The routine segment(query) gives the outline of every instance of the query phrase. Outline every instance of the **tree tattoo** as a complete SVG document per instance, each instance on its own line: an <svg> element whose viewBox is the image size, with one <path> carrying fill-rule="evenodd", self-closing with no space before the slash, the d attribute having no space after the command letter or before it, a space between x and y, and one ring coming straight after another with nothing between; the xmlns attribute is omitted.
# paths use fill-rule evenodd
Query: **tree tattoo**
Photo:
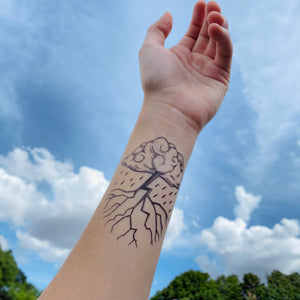
<svg viewBox="0 0 300 300"><path fill-rule="evenodd" d="M134 245L138 247L140 238L147 236L151 245L162 238L171 215L173 205L182 179L184 167L184 161L183 157L177 150L174 144L168 142L166 138L159 137L142 144L138 147L130 154L122 160L120 174L121 178L119 182L116 182L112 185L120 187L111 190L105 199L106 202L103 211L103 215L106 220L106 225L110 227L110 232L115 235L116 239L125 239L129 245Z"/></svg>

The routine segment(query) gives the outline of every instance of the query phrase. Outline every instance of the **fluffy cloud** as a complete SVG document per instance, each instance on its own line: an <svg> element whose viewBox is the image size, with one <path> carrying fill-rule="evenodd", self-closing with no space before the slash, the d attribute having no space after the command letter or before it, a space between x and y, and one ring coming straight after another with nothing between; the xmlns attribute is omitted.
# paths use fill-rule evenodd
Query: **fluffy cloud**
<svg viewBox="0 0 300 300"><path fill-rule="evenodd" d="M244 188L241 186L237 186L235 190L235 195L237 199L238 203L238 204L234 209L235 216L244 220L245 221L249 221L251 212L256 208L257 208L259 203L261 199L261 196L255 196L251 194L246 192Z"/></svg>
<svg viewBox="0 0 300 300"><path fill-rule="evenodd" d="M265 274L275 269L277 269L285 273L300 272L300 226L297 220L283 218L280 223L275 224L273 228L258 225L254 226L247 226L247 221L250 217L251 210L257 207L261 197L246 193L243 187L236 187L236 194L239 204L235 207L236 219L232 220L222 217L217 217L211 227L203 230L200 236L201 244L206 246L210 252L216 256L221 263L223 269L225 274L229 274L233 273L241 275L247 272L252 272L264 278ZM215 264L201 259L196 260L200 267L209 272Z"/></svg>
<svg viewBox="0 0 300 300"><path fill-rule="evenodd" d="M32 236L27 233L28 232L23 232L19 230L17 230L16 235L18 239L19 243L19 244L22 248L32 250L38 252L41 258L45 261L52 262L61 261L65 260L68 255L70 251L70 249L66 248L61 248L53 246L49 241L39 239Z"/></svg>
<svg viewBox="0 0 300 300"><path fill-rule="evenodd" d="M4 236L0 235L0 243L1 249L5 251L9 249L9 245L7 240Z"/></svg>
<svg viewBox="0 0 300 300"><path fill-rule="evenodd" d="M16 234L20 248L36 251L44 261L55 262L61 262L66 258L91 216L108 185L103 173L88 167L81 167L76 174L70 162L63 162L56 160L50 152L43 148L25 149L16 148L6 156L0 156L0 221L10 223L17 227ZM184 211L178 208L174 208L164 243L163 248L167 250L178 244L182 232L187 228L184 222ZM0 236L1 247L9 247L5 238Z"/></svg>
<svg viewBox="0 0 300 300"><path fill-rule="evenodd" d="M218 270L217 263L213 261L211 261L207 255L200 255L196 257L196 261L200 268L209 274L211 278L216 278L221 275L221 272Z"/></svg>
<svg viewBox="0 0 300 300"><path fill-rule="evenodd" d="M24 224L25 220L26 213L32 209L34 205L34 200L40 203L43 201L36 200L41 197L33 184L25 182L24 180L18 177L8 174L4 169L0 168L0 221L12 221L16 225L20 225Z"/></svg>
<svg viewBox="0 0 300 300"><path fill-rule="evenodd" d="M174 246L179 244L181 240L180 237L182 233L187 227L184 222L184 211L181 209L175 207L168 227L163 245L163 249L168 250L169 250Z"/></svg>
<svg viewBox="0 0 300 300"><path fill-rule="evenodd" d="M0 156L0 221L11 223L18 228L16 235L21 247L37 251L42 259L49 261L62 261L73 246L87 223L108 185L103 173L88 167L81 167L76 174L71 163L57 161L47 149L21 149L17 148L6 156Z"/></svg>
<svg viewBox="0 0 300 300"><path fill-rule="evenodd" d="M10 174L26 180L29 182L40 182L44 180L47 182L53 182L60 178L64 178L72 176L73 167L70 163L66 162L62 162L56 161L52 154L45 149L41 148L30 149L26 150L18 148L16 148L6 156L0 155L0 163L6 170Z"/></svg>

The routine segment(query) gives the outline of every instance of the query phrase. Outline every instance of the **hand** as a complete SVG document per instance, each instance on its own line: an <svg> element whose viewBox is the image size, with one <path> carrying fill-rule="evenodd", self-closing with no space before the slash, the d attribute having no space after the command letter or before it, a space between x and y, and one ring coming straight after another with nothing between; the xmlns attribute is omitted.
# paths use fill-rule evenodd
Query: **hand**
<svg viewBox="0 0 300 300"><path fill-rule="evenodd" d="M197 133L213 118L221 104L229 85L231 61L233 48L228 30L228 21L222 16L220 6L214 0L206 4L203 0L199 0L195 5L191 22L186 33L180 42L169 50L164 47L164 43L172 28L172 17L170 13L166 13L148 29L146 37L139 54L142 85L145 95L145 102L149 102L154 105L166 104L176 109Z"/></svg>

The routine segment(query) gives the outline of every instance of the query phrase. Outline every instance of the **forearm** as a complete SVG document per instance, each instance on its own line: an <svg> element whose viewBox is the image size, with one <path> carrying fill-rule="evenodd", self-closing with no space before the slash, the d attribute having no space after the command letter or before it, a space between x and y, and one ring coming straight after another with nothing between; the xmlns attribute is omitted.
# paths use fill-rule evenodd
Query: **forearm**
<svg viewBox="0 0 300 300"><path fill-rule="evenodd" d="M60 271L41 297L42 300L53 299L92 299L126 299L135 300L147 299L166 230L175 202L184 171L199 132L218 110L225 95L229 83L232 49L227 20L220 14L221 9L215 1L206 3L200 0L195 5L191 22L186 34L178 44L169 50L164 47L165 40L172 28L172 16L167 12L156 22L149 29L139 55L140 61L142 86L146 96L142 110L120 163L108 189L81 237Z"/></svg>
<svg viewBox="0 0 300 300"><path fill-rule="evenodd" d="M148 104L146 99L137 122L123 156L107 191L96 210L91 220L74 249L57 275L41 297L42 300L49 299L147 299L167 227L175 202L183 173L197 137L197 133L177 110L167 105L152 105L153 101ZM140 145L144 146L135 151Z"/></svg>

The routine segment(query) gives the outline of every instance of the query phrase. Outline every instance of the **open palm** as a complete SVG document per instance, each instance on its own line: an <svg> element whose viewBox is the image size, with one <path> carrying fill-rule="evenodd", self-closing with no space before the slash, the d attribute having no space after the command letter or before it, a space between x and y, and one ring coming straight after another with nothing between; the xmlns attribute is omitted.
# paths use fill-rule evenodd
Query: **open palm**
<svg viewBox="0 0 300 300"><path fill-rule="evenodd" d="M188 30L180 42L175 46L170 49L165 49L164 44L165 40L170 32L172 27L172 18L170 14L166 13L155 23L149 28L143 45L140 51L140 64L142 84L145 94L145 99L148 101L163 103L170 105L180 111L185 118L188 118L198 132L204 127L207 122L214 116L222 102L228 88L232 53L232 45L228 29L228 23L221 14L221 10L217 3L213 1L206 4L202 0L197 2L194 8L193 16Z"/></svg>

